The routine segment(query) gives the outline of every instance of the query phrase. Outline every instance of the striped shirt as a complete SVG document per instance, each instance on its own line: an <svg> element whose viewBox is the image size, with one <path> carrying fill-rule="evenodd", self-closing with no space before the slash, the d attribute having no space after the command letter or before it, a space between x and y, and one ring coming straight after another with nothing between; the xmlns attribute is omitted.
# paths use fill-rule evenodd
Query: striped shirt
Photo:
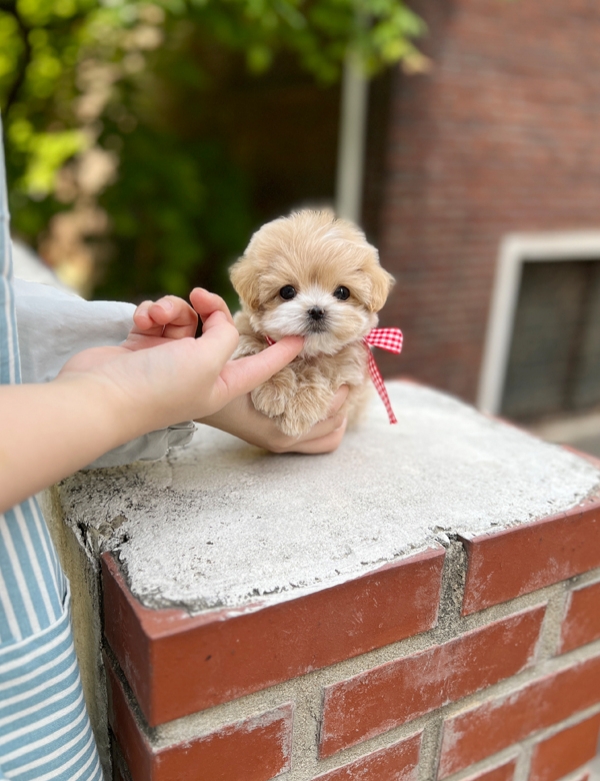
<svg viewBox="0 0 600 781"><path fill-rule="evenodd" d="M101 781L102 773L86 709L74 648L70 623L68 582L64 576L37 501L32 498L0 515L0 779L17 779L23 781ZM14 301L11 281L12 267L3 150L0 142L0 384L20 383L20 373Z"/></svg>

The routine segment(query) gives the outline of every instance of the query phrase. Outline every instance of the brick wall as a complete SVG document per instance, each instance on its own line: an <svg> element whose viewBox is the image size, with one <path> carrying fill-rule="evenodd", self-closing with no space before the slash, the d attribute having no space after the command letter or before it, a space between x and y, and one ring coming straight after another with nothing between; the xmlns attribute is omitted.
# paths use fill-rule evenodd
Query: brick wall
<svg viewBox="0 0 600 781"><path fill-rule="evenodd" d="M495 265L500 240L506 233L599 228L600 221L600 5L592 0L419 0L413 4L429 22L431 32L424 45L435 66L429 75L396 78L392 91L383 175L368 180L366 213L373 237L379 244L384 264L399 281L384 314L384 322L401 326L405 333L402 372L471 400L475 398ZM373 114L372 138L381 137L380 121L387 121L380 109ZM391 373L398 370L385 356L380 363ZM368 204L382 204L377 216Z"/></svg>
<svg viewBox="0 0 600 781"><path fill-rule="evenodd" d="M210 611L191 617L184 609L149 609L135 600L113 554L103 556L104 625L115 777L122 781L266 781L281 775L289 781L550 781L591 779L590 763L596 753L600 728L600 504L597 497L571 511L494 534L468 539L457 538L342 584L268 607Z"/></svg>

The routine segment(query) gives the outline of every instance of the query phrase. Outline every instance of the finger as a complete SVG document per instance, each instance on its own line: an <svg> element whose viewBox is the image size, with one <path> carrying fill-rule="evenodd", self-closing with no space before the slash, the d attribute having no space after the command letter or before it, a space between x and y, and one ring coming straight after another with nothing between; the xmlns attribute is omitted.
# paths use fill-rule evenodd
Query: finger
<svg viewBox="0 0 600 781"><path fill-rule="evenodd" d="M176 296L169 295L162 298L155 302L151 303L148 312L150 316L154 321L163 325L171 324L185 326L192 324L197 324L198 316L192 307L184 300Z"/></svg>
<svg viewBox="0 0 600 781"><path fill-rule="evenodd" d="M212 312L219 311L225 315L229 322L233 324L233 318L230 311L225 302L221 297L202 288L194 288L190 294L190 300L193 307L200 317L204 324Z"/></svg>
<svg viewBox="0 0 600 781"><path fill-rule="evenodd" d="M223 376L219 377L225 373L228 366L236 361L230 361L239 341L239 332L222 311L212 312L205 323L202 335L195 340L195 349L197 350L206 375L214 381L219 379L218 394L223 397L223 403L226 403L238 394L230 394L226 380Z"/></svg>
<svg viewBox="0 0 600 781"><path fill-rule="evenodd" d="M292 452L304 454L312 454L329 453L338 448L341 443L347 427L347 418L344 418L341 425L328 434L318 438L299 442L289 448L286 452Z"/></svg>
<svg viewBox="0 0 600 781"><path fill-rule="evenodd" d="M239 334L236 328L226 314L220 310L213 310L203 321L202 334L198 341L206 345L216 345L222 340L227 341L227 349L231 348L232 354L239 341Z"/></svg>
<svg viewBox="0 0 600 781"><path fill-rule="evenodd" d="M136 309L133 316L134 326L132 329L132 333L147 333L153 329L157 332L162 332L162 327L159 328L150 316L149 311L154 302L148 300L141 303Z"/></svg>
<svg viewBox="0 0 600 781"><path fill-rule="evenodd" d="M342 413L338 413L316 424L305 434L298 438L294 444L301 443L305 443L312 440L320 439L330 434L341 426L346 419L346 415Z"/></svg>
<svg viewBox="0 0 600 781"><path fill-rule="evenodd" d="M160 337L170 339L177 339L195 335L197 327L198 316L194 310L182 299L175 296L167 296L156 302L145 301L137 307L133 317L134 325L131 331L131 335L142 335L148 337Z"/></svg>
<svg viewBox="0 0 600 781"><path fill-rule="evenodd" d="M338 390L334 396L329 411L329 416L335 415L341 409L347 398L349 393L349 386L343 384Z"/></svg>
<svg viewBox="0 0 600 781"><path fill-rule="evenodd" d="M249 392L272 376L283 368L299 354L304 344L303 338L294 336L281 338L283 339L258 354L244 357L228 363L223 370L221 377L226 384L230 398Z"/></svg>
<svg viewBox="0 0 600 781"><path fill-rule="evenodd" d="M166 338L183 338L189 336L195 336L198 320L198 315L186 301L176 296L166 296L151 304L148 310L149 317L156 323L164 327L162 335Z"/></svg>

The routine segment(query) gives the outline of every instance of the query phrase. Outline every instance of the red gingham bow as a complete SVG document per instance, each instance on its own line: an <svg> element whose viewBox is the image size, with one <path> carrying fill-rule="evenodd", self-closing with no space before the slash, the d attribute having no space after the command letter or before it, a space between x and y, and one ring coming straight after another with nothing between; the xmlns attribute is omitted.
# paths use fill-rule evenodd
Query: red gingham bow
<svg viewBox="0 0 600 781"><path fill-rule="evenodd" d="M388 394L381 374L370 349L371 345L399 355L402 349L403 341L403 336L401 330L397 328L374 328L361 340L367 349L368 357L368 370L376 389L386 408L390 424L396 424L397 420L394 414ZM265 334L265 339L269 345L275 344L275 341Z"/></svg>
<svg viewBox="0 0 600 781"><path fill-rule="evenodd" d="M368 353L368 368L370 376L376 389L386 408L390 424L396 424L397 420L394 414L388 394L383 379L369 346L375 346L395 354L400 354L403 343L403 336L401 330L397 328L374 328L362 339Z"/></svg>

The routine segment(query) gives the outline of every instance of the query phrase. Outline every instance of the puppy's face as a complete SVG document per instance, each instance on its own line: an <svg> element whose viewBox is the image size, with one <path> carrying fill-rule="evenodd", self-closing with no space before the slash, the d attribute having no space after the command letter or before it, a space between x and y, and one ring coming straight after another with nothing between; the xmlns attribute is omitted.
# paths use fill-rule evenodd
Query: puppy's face
<svg viewBox="0 0 600 781"><path fill-rule="evenodd" d="M379 265L377 251L367 243L363 233L351 223L336 219L332 212L306 210L276 220L262 227L253 237L244 255L231 269L231 279L254 330L276 341L286 335L299 335L305 337L304 355L335 354L343 346L366 335L377 322L377 313L384 304L394 279Z"/></svg>

